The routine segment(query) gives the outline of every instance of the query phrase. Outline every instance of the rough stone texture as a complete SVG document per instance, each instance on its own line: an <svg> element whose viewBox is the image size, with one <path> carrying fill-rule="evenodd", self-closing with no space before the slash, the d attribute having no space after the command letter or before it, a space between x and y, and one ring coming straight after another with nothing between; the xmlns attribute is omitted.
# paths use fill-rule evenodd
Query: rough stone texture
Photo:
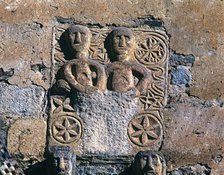
<svg viewBox="0 0 224 175"><path fill-rule="evenodd" d="M182 55L173 53L170 57L170 65L172 66L179 65L192 66L195 61L195 57L192 55Z"/></svg>
<svg viewBox="0 0 224 175"><path fill-rule="evenodd" d="M183 166L189 164L195 164L199 162L203 164L207 164L212 169L213 160L210 158L213 157L217 154L223 155L224 149L223 147L224 143L224 133L222 129L219 129L224 127L223 119L223 115L224 109L214 105L208 106L205 108L198 102L192 103L184 102L182 103L174 104L170 104L165 111L164 115L166 116L165 120L166 136L164 140L164 144L162 150L165 154L167 158L172 160L168 161L173 165L168 166L171 168Z"/></svg>
<svg viewBox="0 0 224 175"><path fill-rule="evenodd" d="M224 170L224 162L222 159L221 162L219 162L212 166L211 175L218 175L221 174L219 175L223 174Z"/></svg>
<svg viewBox="0 0 224 175"><path fill-rule="evenodd" d="M69 3L63 0L48 1L42 0L36 1L32 0L16 1L3 0L0 5L2 26L1 28L3 36L9 36L4 41L5 43L1 46L2 50L1 54L6 53L11 53L11 59L20 63L25 60L18 54L17 50L27 56L26 52L20 50L27 48L31 49L33 47L24 47L22 46L32 45L36 46L44 56L41 58L49 58L49 51L50 45L49 40L51 35L49 29L54 23L54 16L61 16L71 18L75 18L76 21L92 23L130 25L136 25L136 21L137 17L152 16L157 19L161 19L168 33L172 36L170 42L171 49L175 50L178 53L194 55L203 62L207 59L211 60L211 65L216 64L221 67L223 55L223 39L224 35L223 31L224 27L222 20L224 16L223 12L224 4L222 1L211 0L199 1L188 1L178 0L166 1L162 0L154 1L144 1L132 0L122 1L116 0L112 2L108 0L102 1L98 0L72 1ZM36 31L30 32L35 34L31 37L26 37L22 45L20 41L17 43L9 37L15 36L17 38L18 36L9 33L10 29L21 27L16 30L21 35L25 33L20 29L27 25L37 25L42 26L43 34L38 36ZM214 94L213 99L217 94L213 88L209 88L201 95L200 89L203 89L204 83L199 81L203 78L196 76L196 84L192 87L198 89L194 94L203 97L210 93ZM204 82L208 82L212 86L218 87L222 80L218 79L213 83L210 76L201 75L205 76ZM222 74L220 71L211 75L217 77ZM198 69L199 70L205 71L201 64ZM35 54L30 56L33 60L37 55ZM7 54L0 59L9 58ZM4 61L4 65L8 65L8 61ZM25 77L30 74L21 74ZM67 23L73 21L66 19ZM210 75L211 71L208 71L206 74ZM3 51L6 47L8 51ZM23 72L27 70L25 66ZM211 69L216 71L216 68ZM220 93L223 94L222 90Z"/></svg>
<svg viewBox="0 0 224 175"><path fill-rule="evenodd" d="M16 84L20 86L28 86L34 84L39 85L45 88L49 88L49 76L50 58L49 60L50 54L50 40L50 36L45 36L51 33L51 28L43 28L42 24L36 22L32 22L27 24L21 25L14 24L0 23L1 32L0 35L1 40L0 49L0 59L2 71L5 72L13 71L13 76L9 77L8 80L11 84ZM33 69L36 65L40 69Z"/></svg>
<svg viewBox="0 0 224 175"><path fill-rule="evenodd" d="M218 99L223 100L224 98L223 80L224 68L223 70L224 63L223 58L219 57L204 57L195 61L195 64L192 70L193 79L192 84L190 88L190 95L195 96L201 99L207 100Z"/></svg>
<svg viewBox="0 0 224 175"><path fill-rule="evenodd" d="M187 166L179 168L176 170L175 170L168 175L182 175L186 174L186 175L190 174L189 175L191 174L206 175L210 174L211 171L210 168L208 168L202 165L197 164L197 165L192 166L191 164L191 166Z"/></svg>
<svg viewBox="0 0 224 175"><path fill-rule="evenodd" d="M171 83L175 85L184 84L188 84L190 82L191 78L191 72L188 70L190 69L184 66L178 66L174 68L171 73Z"/></svg>
<svg viewBox="0 0 224 175"><path fill-rule="evenodd" d="M138 18L149 18L143 23L155 27L159 27L164 26L166 31L170 37L170 49L175 53L180 53L171 57L175 61L169 65L174 67L179 65L186 66L191 66L192 80L188 88L184 84L170 85L168 93L169 96L168 105L164 116L166 128L165 139L162 149L167 156L168 165L175 167L198 163L208 164L213 175L223 175L223 160L219 161L220 157L224 157L223 144L223 107L224 82L223 80L224 50L224 15L223 11L224 7L224 2L221 0L205 0L201 1L191 0L172 0L168 1L162 0L150 1L128 0L124 1L116 0L78 0L74 1L56 0L4 0L0 2L0 36L1 40L0 47L0 81L8 82L15 85L0 84L0 94L5 94L4 96L0 95L0 112L12 116L15 114L23 115L31 115L32 111L24 114L25 106L32 107L33 115L38 115L42 109L43 101L38 103L26 103L27 99L32 100L36 98L26 98L24 94L20 93L22 88L16 86L28 86L27 91L34 88L33 84L49 89L49 82L51 37L51 27L60 22L71 22L74 20L79 23L85 23L101 25L110 24L126 26L136 26L140 24ZM193 55L195 59L194 64L191 58L186 62L186 55ZM8 119L1 115L4 122L8 123ZM22 104L21 109L23 110L18 109L19 104ZM183 99L187 103L181 103ZM94 172L98 170L90 170Z"/></svg>
<svg viewBox="0 0 224 175"><path fill-rule="evenodd" d="M36 117L40 116L43 112L44 102L44 98L45 92L43 88L36 86L23 87L19 87L14 85L9 85L5 83L0 83L0 114L3 115L11 116L15 115L26 116L32 115L32 116Z"/></svg>
<svg viewBox="0 0 224 175"><path fill-rule="evenodd" d="M14 154L18 154L23 156L27 158L37 158L42 157L44 152L46 139L46 122L40 119L19 119L13 123L10 128L8 132L7 143L8 148L10 153Z"/></svg>
<svg viewBox="0 0 224 175"><path fill-rule="evenodd" d="M130 143L127 133L127 127L130 120L137 114L139 110L138 99L134 97L134 91L129 91L126 93L119 93L111 91L106 91L103 93L95 93L91 95L86 95L82 93L77 93L76 100L74 107L77 115L82 119L83 123L84 130L79 149L76 151L80 151L83 154L90 154L125 155L129 154L133 151L133 147Z"/></svg>
<svg viewBox="0 0 224 175"><path fill-rule="evenodd" d="M95 159L91 159L90 155L89 157L85 157L79 158L77 160L77 171L79 175L96 175L100 174L104 175L112 175L121 174L126 168L130 166L132 161L133 161L133 158L123 157L112 157L108 158L106 155L105 157L101 156L95 157Z"/></svg>

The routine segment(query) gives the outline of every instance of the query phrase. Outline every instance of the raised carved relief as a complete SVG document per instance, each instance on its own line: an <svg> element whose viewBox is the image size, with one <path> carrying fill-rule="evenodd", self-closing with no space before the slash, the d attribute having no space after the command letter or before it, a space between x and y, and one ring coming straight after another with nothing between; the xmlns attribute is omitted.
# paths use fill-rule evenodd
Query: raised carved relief
<svg viewBox="0 0 224 175"><path fill-rule="evenodd" d="M76 166L76 156L73 151L71 147L67 146L51 146L53 147L49 147L49 157L50 155L49 159L48 157L49 165L51 168L50 170L52 171L51 174L60 175L74 175L76 174L75 170Z"/></svg>
<svg viewBox="0 0 224 175"><path fill-rule="evenodd" d="M116 61L112 63L107 66L108 80L107 84L109 84L109 88L113 88L111 89L118 92L126 92L131 89L133 89L137 90L137 94L139 94L145 90L151 82L152 80L152 76L150 71L144 66L135 62L134 61L134 57L133 53L135 48L136 43L135 42L135 38L131 30L127 28L123 27L119 27L121 28L117 28L112 31L112 48L116 58Z"/></svg>
<svg viewBox="0 0 224 175"><path fill-rule="evenodd" d="M141 102L142 102L144 106L144 110L147 111L155 109L159 110L160 109L165 105L164 102L164 95L165 95L163 91L163 89L154 83L152 83L148 88L146 92L147 93L141 94L139 98Z"/></svg>
<svg viewBox="0 0 224 175"><path fill-rule="evenodd" d="M130 167L125 170L122 174L123 175L166 175L166 162L164 157L158 152L150 150L145 150L147 151L142 151L138 152L135 156L134 161Z"/></svg>
<svg viewBox="0 0 224 175"><path fill-rule="evenodd" d="M58 118L53 121L51 131L52 129L52 134L55 140L62 143L69 143L74 142L80 139L82 131L81 130L82 126L80 121L76 118L72 116L63 116L59 118Z"/></svg>
<svg viewBox="0 0 224 175"><path fill-rule="evenodd" d="M129 90L134 92L133 100L137 97L139 110L131 121L127 121L128 129L128 133L127 140L130 140L134 145L142 148L157 149L161 146L163 135L163 118L160 110L166 105L167 67L169 54L168 49L168 38L164 32L147 28L133 28L119 27L115 28L109 27L102 28L92 27L88 28L84 26L74 25L70 27L61 25L54 28L53 48L52 52L53 72L53 78L52 83L55 90L53 94L59 95L65 100L54 100L51 96L51 109L50 130L54 145L61 144L71 145L72 142L77 142L81 139L82 133L82 122L79 115L78 117L73 109L75 104L69 105L71 96L76 102L75 97L76 92L85 94L104 93L104 91L114 91L118 93L127 93ZM70 96L66 100L65 96Z"/></svg>
<svg viewBox="0 0 224 175"><path fill-rule="evenodd" d="M166 58L167 51L166 50L167 45L166 47L163 37L162 39L161 36L156 33L149 33L144 40L138 43L138 48L135 52L135 55L138 61L145 65L155 64L159 62L163 62Z"/></svg>
<svg viewBox="0 0 224 175"><path fill-rule="evenodd" d="M65 144L71 144L75 143L79 141L82 135L82 122L80 118L76 115L75 115L73 107L71 106L72 104L69 97L56 96L52 96L51 99L51 117L49 121L49 127L50 135L52 136L53 140L51 140L52 144L58 144L56 143Z"/></svg>
<svg viewBox="0 0 224 175"><path fill-rule="evenodd" d="M148 147L156 145L160 145L163 137L163 128L161 123L158 119L154 113L143 113L145 114L140 114L136 116L132 119L128 125L128 135L130 140L136 145L143 147Z"/></svg>
<svg viewBox="0 0 224 175"><path fill-rule="evenodd" d="M3 162L2 163L0 167L0 174L3 175L25 175L23 171L20 167L18 163L19 162L14 161L16 160L9 159L7 160L6 160Z"/></svg>
<svg viewBox="0 0 224 175"><path fill-rule="evenodd" d="M108 30L100 30L100 31L96 29L92 29L91 31L92 35L91 44L90 43L89 53L89 57L93 59L93 60L97 60L100 63L104 65L109 63L110 62L107 51L104 46L104 42L106 39L108 34Z"/></svg>
<svg viewBox="0 0 224 175"><path fill-rule="evenodd" d="M157 152L151 151L140 151L135 157L133 172L133 175L166 175L166 162L164 158Z"/></svg>
<svg viewBox="0 0 224 175"><path fill-rule="evenodd" d="M90 46L91 34L90 30L87 27L78 25L74 25L74 26L69 27L66 32L66 36L68 45L69 48L72 53L72 58L65 64L64 65L62 69L62 78L57 81L61 81L56 85L62 85L62 86L58 88L63 88L68 91L72 90L74 91L78 91L82 92L89 93L93 92L97 90L101 90L105 89L106 79L104 68L97 62L89 59L88 51Z"/></svg>

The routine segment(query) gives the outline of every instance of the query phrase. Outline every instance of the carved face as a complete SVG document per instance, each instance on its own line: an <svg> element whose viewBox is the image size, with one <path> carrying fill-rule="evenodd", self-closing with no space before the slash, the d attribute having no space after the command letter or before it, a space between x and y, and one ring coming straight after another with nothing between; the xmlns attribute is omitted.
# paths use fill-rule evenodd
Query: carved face
<svg viewBox="0 0 224 175"><path fill-rule="evenodd" d="M87 27L79 25L75 25L68 28L68 41L70 46L73 51L78 52L87 52L90 45L91 36L91 32L90 31Z"/></svg>
<svg viewBox="0 0 224 175"><path fill-rule="evenodd" d="M135 162L135 167L137 170L137 171L136 175L163 175L165 170L164 169L165 160L159 155L152 151L144 151L146 152L141 152L136 155Z"/></svg>
<svg viewBox="0 0 224 175"><path fill-rule="evenodd" d="M134 48L135 42L135 40L132 31L129 29L124 27L120 27L112 31L113 37L113 46L114 52L118 55L130 55ZM124 57L121 58L124 59Z"/></svg>
<svg viewBox="0 0 224 175"><path fill-rule="evenodd" d="M71 148L69 147L58 146L54 146L50 148L50 150L52 154L52 161L54 169L54 173L57 175L72 175L74 173L75 169L75 161L76 157L74 153L73 153Z"/></svg>
<svg viewBox="0 0 224 175"><path fill-rule="evenodd" d="M54 157L54 165L57 175L73 175L71 174L72 168L72 164L71 160L68 159L63 157Z"/></svg>

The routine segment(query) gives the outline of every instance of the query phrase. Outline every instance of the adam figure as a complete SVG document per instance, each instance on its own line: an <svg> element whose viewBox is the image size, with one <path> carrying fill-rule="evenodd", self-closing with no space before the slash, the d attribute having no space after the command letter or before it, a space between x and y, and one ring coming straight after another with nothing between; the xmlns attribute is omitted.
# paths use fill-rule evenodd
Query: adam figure
<svg viewBox="0 0 224 175"><path fill-rule="evenodd" d="M135 48L135 39L133 34L131 30L127 28L123 27L119 27L112 31L112 43L113 51L116 56L116 61L108 65L107 70L107 76L109 77L108 82L108 88L117 92L126 92L130 90L130 89L134 89L136 93L136 95L140 95L140 93L144 92L151 81L152 80L151 73L147 68L140 64L134 61L134 57L133 53Z"/></svg>

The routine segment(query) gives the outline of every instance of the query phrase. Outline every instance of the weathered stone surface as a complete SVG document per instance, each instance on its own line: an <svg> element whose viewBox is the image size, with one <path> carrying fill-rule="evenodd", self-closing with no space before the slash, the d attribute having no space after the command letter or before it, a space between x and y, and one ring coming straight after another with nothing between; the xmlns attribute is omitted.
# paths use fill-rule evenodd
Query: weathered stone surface
<svg viewBox="0 0 224 175"><path fill-rule="evenodd" d="M224 163L223 158L221 161L211 166L212 170L211 171L211 175L218 175L221 174L219 175L223 174L224 170Z"/></svg>
<svg viewBox="0 0 224 175"><path fill-rule="evenodd" d="M80 158L77 159L77 171L79 175L96 175L100 174L105 175L113 175L122 174L125 170L126 168L130 166L132 161L133 161L133 158L123 157L111 157L99 155L93 159L89 156Z"/></svg>
<svg viewBox="0 0 224 175"><path fill-rule="evenodd" d="M111 165L107 164L109 165L95 165L83 166L79 166L78 170L78 174L81 175L87 175L85 174L91 175L95 175L97 174L102 175L100 174L105 175L116 175L122 172L125 167L126 166L121 166L120 164L116 165Z"/></svg>
<svg viewBox="0 0 224 175"><path fill-rule="evenodd" d="M224 63L223 58L219 57L204 57L195 61L194 67L192 69L192 80L193 78L192 84L190 87L190 95L198 97L205 100L219 99L223 100L224 98L223 80L224 68L223 70Z"/></svg>
<svg viewBox="0 0 224 175"><path fill-rule="evenodd" d="M33 84L39 85L47 89L49 88L50 73L48 74L51 63L50 57L51 39L51 28L59 22L63 23L67 23L75 21L81 24L93 24L101 27L107 24L113 24L113 26L139 26L143 23L150 26L162 28L164 26L166 31L170 37L170 50L181 55L175 57L175 65L188 66L194 66L188 70L192 72L192 78L189 89L183 84L178 84L186 79L178 79L177 84L171 85L169 93L170 97L164 118L167 127L165 135L164 149L168 155L168 159L174 160L174 167L177 163L182 165L200 163L209 164L212 169L211 174L218 175L223 175L223 160L219 162L218 154L223 157L223 146L221 130L223 126L222 114L223 110L223 68L224 46L224 25L223 21L224 15L223 11L224 5L222 0L187 1L181 0L174 0L166 1L162 0L150 1L129 0L125 1L116 0L112 1L108 0L80 0L68 2L64 0L40 0L36 1L32 0L4 0L0 2L0 18L1 22L0 27L0 36L1 40L0 47L0 81L6 81L14 85L4 85L0 84L0 94L10 94L6 96L0 96L0 113L10 115L26 115L39 116L41 109L38 103L26 103L26 99L24 94L18 93L14 94L15 90L21 89L15 85L23 86L33 89ZM194 54L195 60L194 65L190 57L187 62L180 57ZM191 104L180 103L182 97ZM97 167L94 171L95 164L89 172L97 172ZM8 123L9 118L2 118ZM32 110L27 111L26 105ZM192 126L196 131L192 133ZM148 20L142 20L145 16ZM210 164L214 161L219 163ZM205 101L201 101L195 98L198 98ZM8 91L9 87L13 90ZM171 141L167 140L171 137Z"/></svg>
<svg viewBox="0 0 224 175"><path fill-rule="evenodd" d="M10 153L23 155L25 157L38 158L42 157L44 152L46 140L46 123L44 120L38 119L19 119L13 123L10 128L8 132L7 143L8 148Z"/></svg>
<svg viewBox="0 0 224 175"><path fill-rule="evenodd" d="M168 175L182 175L186 174L187 175L194 174L203 175L207 175L211 173L211 169L199 164L195 165L194 166L192 165L181 167L176 170L175 170Z"/></svg>
<svg viewBox="0 0 224 175"><path fill-rule="evenodd" d="M178 66L174 68L171 72L171 83L175 85L184 84L188 84L190 82L191 78L191 72L188 70L190 69L184 66Z"/></svg>
<svg viewBox="0 0 224 175"><path fill-rule="evenodd" d="M195 57L192 55L182 55L173 53L170 57L170 63L172 66L175 65L181 65L188 66L192 66L195 61Z"/></svg>
<svg viewBox="0 0 224 175"><path fill-rule="evenodd" d="M0 83L0 114L3 115L13 116L14 115L27 116L31 115L35 117L39 116L43 113L44 101L45 92L43 88L36 86L24 87L20 87L13 85L9 85L5 83Z"/></svg>
<svg viewBox="0 0 224 175"><path fill-rule="evenodd" d="M11 84L15 84L21 86L28 86L34 84L39 85L45 88L48 88L50 79L49 75L50 59L50 42L50 38L51 28L43 28L42 24L35 22L30 22L32 23L21 25L12 24L4 23L0 23L1 32L0 35L1 40L0 47L0 60L1 64L0 69L1 67L7 76L8 74L8 80ZM33 69L34 65L39 65L39 69Z"/></svg>
<svg viewBox="0 0 224 175"><path fill-rule="evenodd" d="M75 148L76 152L83 154L93 154L124 155L129 154L133 151L133 147L130 142L127 133L127 129L129 121L138 113L139 109L139 102L137 97L136 99L134 91L129 91L126 93L121 93L109 91L106 91L102 93L85 94L83 93L78 93L74 98L74 110L76 114L80 117L83 123L83 130L82 137L80 141L79 146Z"/></svg>
<svg viewBox="0 0 224 175"><path fill-rule="evenodd" d="M168 108L164 112L166 133L162 149L167 158L171 159L168 163L170 168L183 166L189 164L194 164L198 163L207 164L208 166L212 165L213 160L212 159L213 156L219 154L223 156L224 146L224 133L222 128L224 127L223 119L223 115L224 109L217 106L214 106L203 108L201 104L197 103L192 103L185 102L181 103L175 104L170 104Z"/></svg>

